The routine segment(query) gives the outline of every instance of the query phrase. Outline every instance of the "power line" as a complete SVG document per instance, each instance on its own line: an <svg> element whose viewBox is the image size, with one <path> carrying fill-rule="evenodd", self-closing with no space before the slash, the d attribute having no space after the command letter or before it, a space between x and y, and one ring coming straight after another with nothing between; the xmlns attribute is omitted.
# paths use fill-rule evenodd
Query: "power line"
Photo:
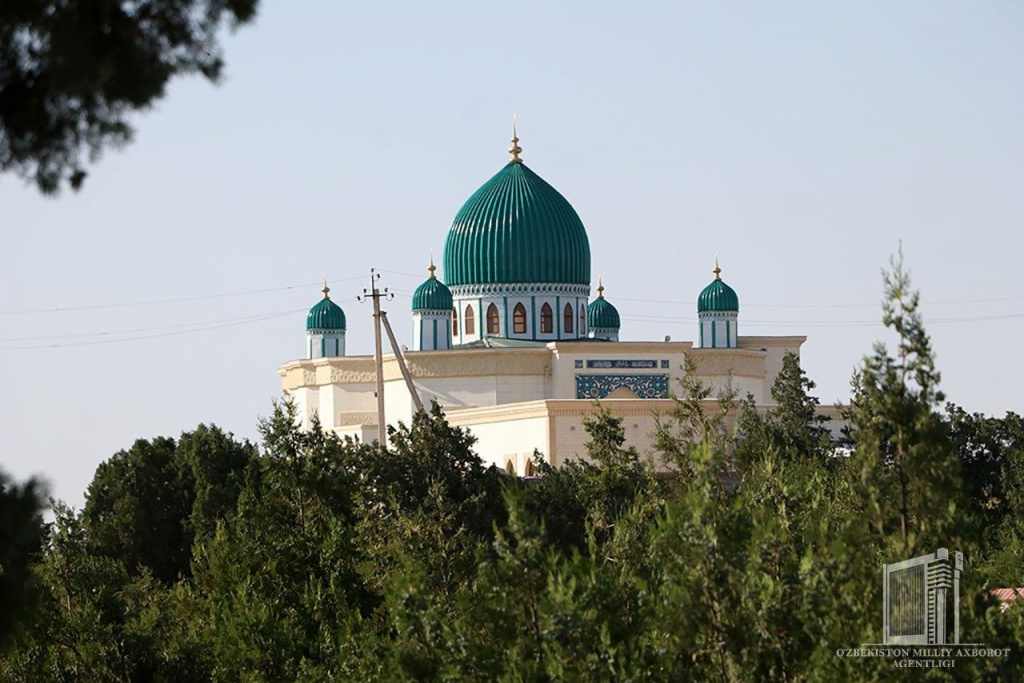
<svg viewBox="0 0 1024 683"><path fill-rule="evenodd" d="M262 319L269 315L278 315L274 313L262 313L238 318L203 321L151 327L76 333L22 337L0 338L0 342L16 342L35 341L55 339L69 339L85 337L95 337L110 336L177 329L192 327L199 327L226 323L241 322ZM306 309L295 309L295 313ZM289 311L280 313L294 312Z"/></svg>
<svg viewBox="0 0 1024 683"><path fill-rule="evenodd" d="M41 349L87 346L136 341L164 337L176 336L237 326L270 320L307 311L303 308L251 317L230 322L223 322L193 329L188 329L145 335L124 337L116 339L101 339L89 341L52 344L44 344L28 346L0 347L0 351L17 351Z"/></svg>
<svg viewBox="0 0 1024 683"><path fill-rule="evenodd" d="M18 315L52 313L159 305L279 292L302 289L323 284L320 282L309 282L278 287L160 299L45 308L0 310L0 315ZM880 303L864 304L851 303L817 304L768 304L746 303L744 308L784 308L809 309L880 308ZM926 301L922 302L922 306L961 305L1024 300L1024 296L1010 296L1008 297L991 297L983 299L966 299L930 302ZM621 297L615 297L616 301L687 306L696 307L696 301ZM418 278L422 275L393 270L381 270L381 272ZM357 280L364 276L354 276L329 281L329 285ZM410 296L412 291L402 290L392 290Z"/></svg>
<svg viewBox="0 0 1024 683"><path fill-rule="evenodd" d="M242 291L151 300L62 307L33 309L18 309L0 310L0 315L13 315L66 312L155 305L241 296L301 289L322 284L322 282L315 282L278 287ZM351 281L361 278L362 276L334 280L330 283L339 283Z"/></svg>
<svg viewBox="0 0 1024 683"><path fill-rule="evenodd" d="M744 304L745 308L870 308L881 309L881 303L863 304L847 303L849 304ZM940 301L922 301L921 306L957 305L978 304L992 302L1000 302L1024 300L1024 296L1011 296L1009 297L992 297L981 299L971 299ZM621 297L615 296L614 301L627 301L643 303L650 303L680 305L696 307L697 303L695 300L686 301L682 300L664 300Z"/></svg>
<svg viewBox="0 0 1024 683"><path fill-rule="evenodd" d="M752 320L742 319L743 325L766 326L793 326L797 325L811 327L846 327L869 326L883 326L882 320ZM946 318L923 318L925 325L975 322L1024 318L1023 314L1011 314L984 316L969 316ZM623 319L644 323L670 322L677 323L698 323L699 319L691 318L637 314L623 314Z"/></svg>

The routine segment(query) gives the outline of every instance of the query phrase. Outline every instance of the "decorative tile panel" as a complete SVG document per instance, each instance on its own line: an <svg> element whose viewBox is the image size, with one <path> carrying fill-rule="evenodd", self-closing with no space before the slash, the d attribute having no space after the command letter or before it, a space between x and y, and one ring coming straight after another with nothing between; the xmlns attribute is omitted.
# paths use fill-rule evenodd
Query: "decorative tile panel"
<svg viewBox="0 0 1024 683"><path fill-rule="evenodd" d="M666 369L670 368L670 361L667 359L662 359L660 362L660 366L662 369Z"/></svg>
<svg viewBox="0 0 1024 683"><path fill-rule="evenodd" d="M626 360L617 359L613 360L586 360L586 368L609 369L653 369L657 367L657 361L653 360Z"/></svg>
<svg viewBox="0 0 1024 683"><path fill-rule="evenodd" d="M583 360L578 359L576 360L575 361L575 368L583 368Z"/></svg>
<svg viewBox="0 0 1024 683"><path fill-rule="evenodd" d="M661 398L667 395L669 390L669 375L662 374L576 374L577 399L600 399L606 397L617 389L623 387L628 389L641 398L650 399Z"/></svg>

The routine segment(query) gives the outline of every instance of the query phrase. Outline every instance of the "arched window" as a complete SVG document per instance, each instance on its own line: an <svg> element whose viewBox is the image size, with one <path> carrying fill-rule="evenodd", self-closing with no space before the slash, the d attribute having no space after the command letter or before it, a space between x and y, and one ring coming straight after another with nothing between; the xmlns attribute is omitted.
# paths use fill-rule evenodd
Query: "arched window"
<svg viewBox="0 0 1024 683"><path fill-rule="evenodd" d="M579 310L579 333L582 337L586 332L586 308L585 304L581 303Z"/></svg>
<svg viewBox="0 0 1024 683"><path fill-rule="evenodd" d="M487 334L492 335L497 335L500 333L499 316L498 310L495 304L491 303L488 308L486 316L487 326Z"/></svg>
<svg viewBox="0 0 1024 683"><path fill-rule="evenodd" d="M511 459L507 460L505 468L507 473L511 475L516 475L516 470L514 462Z"/></svg>
<svg viewBox="0 0 1024 683"><path fill-rule="evenodd" d="M527 330L526 317L526 311L524 306L522 303L518 303L514 308L513 317L513 329L515 334L526 334Z"/></svg>
<svg viewBox="0 0 1024 683"><path fill-rule="evenodd" d="M553 332L553 314L551 306L547 303L544 303L541 310L540 327L540 333L549 333Z"/></svg>
<svg viewBox="0 0 1024 683"><path fill-rule="evenodd" d="M465 335L471 335L475 333L475 316L474 311L471 305L467 305L465 309L464 319Z"/></svg>
<svg viewBox="0 0 1024 683"><path fill-rule="evenodd" d="M528 460L525 466L525 470L524 474L528 477L532 477L535 476L534 464L532 460Z"/></svg>
<svg viewBox="0 0 1024 683"><path fill-rule="evenodd" d="M453 337L458 336L458 330L459 318L457 309L453 308L452 313L453 333Z"/></svg>
<svg viewBox="0 0 1024 683"><path fill-rule="evenodd" d="M563 320L563 331L566 333L573 333L573 327L574 315L572 305L567 303L564 309Z"/></svg>

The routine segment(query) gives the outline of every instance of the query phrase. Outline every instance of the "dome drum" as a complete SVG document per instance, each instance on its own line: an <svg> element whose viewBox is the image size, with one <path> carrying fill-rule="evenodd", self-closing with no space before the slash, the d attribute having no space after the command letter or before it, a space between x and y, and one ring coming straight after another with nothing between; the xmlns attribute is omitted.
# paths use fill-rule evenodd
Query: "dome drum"
<svg viewBox="0 0 1024 683"><path fill-rule="evenodd" d="M589 285L550 283L501 283L497 284L483 284L457 285L450 287L453 297L458 298L485 296L546 295L556 295L574 297L588 297L590 292Z"/></svg>

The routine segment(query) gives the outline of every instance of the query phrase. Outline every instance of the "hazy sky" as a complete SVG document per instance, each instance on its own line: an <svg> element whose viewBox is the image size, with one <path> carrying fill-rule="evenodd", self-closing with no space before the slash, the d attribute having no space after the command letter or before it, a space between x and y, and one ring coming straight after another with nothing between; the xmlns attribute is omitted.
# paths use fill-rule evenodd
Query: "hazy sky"
<svg viewBox="0 0 1024 683"><path fill-rule="evenodd" d="M623 340L695 339L695 296L710 279L714 253L741 300L740 334L807 334L802 358L824 402L845 399L851 370L879 338L880 270L901 239L925 308L948 398L974 411L997 413L1024 408L1024 375L1017 350L1024 331L1024 284L1021 277L1024 201L1024 4L1013 2L679 2L353 3L264 1L258 22L226 40L226 80L217 88L198 78L176 82L158 107L137 119L136 143L99 161L80 193L46 199L12 175L0 179L0 466L20 478L42 473L59 497L79 505L97 464L137 438L172 435L209 421L248 438L280 389L277 367L303 353L304 311L317 300L321 272L347 313L349 353L372 352L371 311L353 300L372 265L400 295L389 307L401 341L410 339L409 293L425 277L429 249L441 252L449 223L464 200L505 162L512 114L517 112L524 161L572 201L588 229L594 267L623 316Z"/></svg>

